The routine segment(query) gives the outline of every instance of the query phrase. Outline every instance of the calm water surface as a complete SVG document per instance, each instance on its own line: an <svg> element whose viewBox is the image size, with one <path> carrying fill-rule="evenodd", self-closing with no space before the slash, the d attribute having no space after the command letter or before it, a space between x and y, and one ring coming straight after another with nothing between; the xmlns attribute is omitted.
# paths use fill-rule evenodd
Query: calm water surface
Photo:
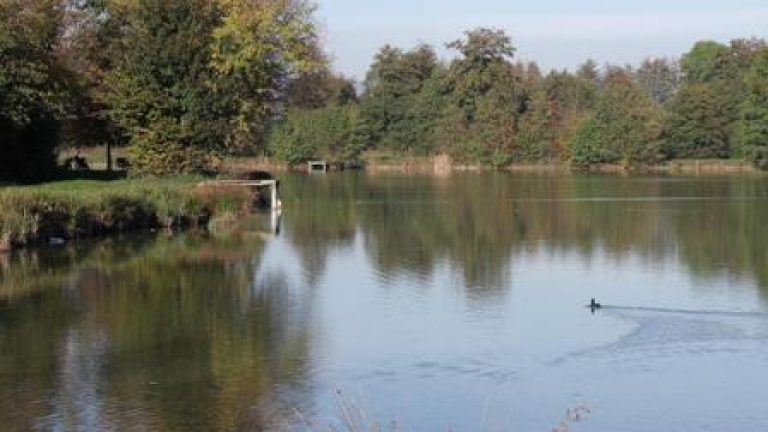
<svg viewBox="0 0 768 432"><path fill-rule="evenodd" d="M284 208L278 237L269 233L277 221L263 214L239 228L206 235L144 235L0 257L0 431L95 431L324 430L329 423L339 426L343 407L400 431L550 431L571 413L571 431L767 431L768 342L768 180L764 177L681 177L523 176L479 174L447 178L369 175L289 176L283 179ZM593 314L582 306L594 297L607 306Z"/></svg>

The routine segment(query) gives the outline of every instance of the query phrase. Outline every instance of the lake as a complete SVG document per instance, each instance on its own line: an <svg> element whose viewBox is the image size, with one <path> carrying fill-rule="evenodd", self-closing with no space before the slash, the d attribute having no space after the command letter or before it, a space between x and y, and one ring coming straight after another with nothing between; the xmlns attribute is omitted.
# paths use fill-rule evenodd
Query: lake
<svg viewBox="0 0 768 432"><path fill-rule="evenodd" d="M605 431L768 431L768 410L763 399L768 385L768 182L767 176L664 177L644 176L464 174L445 177L402 175L332 174L323 176L287 175L281 180L284 208L280 218L258 214L235 229L220 228L207 235L151 233L0 256L0 429L7 431L295 431L350 430L344 422L382 424L382 430L494 432ZM592 311L584 306L594 297L605 307Z"/></svg>

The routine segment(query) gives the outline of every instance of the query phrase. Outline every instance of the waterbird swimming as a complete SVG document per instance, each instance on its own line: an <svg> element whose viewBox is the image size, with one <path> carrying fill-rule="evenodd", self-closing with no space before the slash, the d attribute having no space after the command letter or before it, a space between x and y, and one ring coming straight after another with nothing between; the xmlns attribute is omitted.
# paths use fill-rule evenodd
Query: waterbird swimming
<svg viewBox="0 0 768 432"><path fill-rule="evenodd" d="M594 298L592 298L589 307L590 308L594 310L597 309L601 309L602 307L602 306L599 302L598 304Z"/></svg>

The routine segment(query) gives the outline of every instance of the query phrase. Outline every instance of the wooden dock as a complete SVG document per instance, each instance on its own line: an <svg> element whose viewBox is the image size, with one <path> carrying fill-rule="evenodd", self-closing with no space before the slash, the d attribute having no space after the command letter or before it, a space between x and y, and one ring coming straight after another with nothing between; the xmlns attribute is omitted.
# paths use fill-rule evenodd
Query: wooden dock
<svg viewBox="0 0 768 432"><path fill-rule="evenodd" d="M308 164L308 169L309 173L327 173L330 169L330 164L325 161L309 161Z"/></svg>
<svg viewBox="0 0 768 432"><path fill-rule="evenodd" d="M282 205L279 194L279 180L214 180L212 181L206 181L198 184L198 187L225 188L239 187L244 188L250 188L254 190L254 196L261 197L260 189L270 188L270 206L274 209L280 209Z"/></svg>

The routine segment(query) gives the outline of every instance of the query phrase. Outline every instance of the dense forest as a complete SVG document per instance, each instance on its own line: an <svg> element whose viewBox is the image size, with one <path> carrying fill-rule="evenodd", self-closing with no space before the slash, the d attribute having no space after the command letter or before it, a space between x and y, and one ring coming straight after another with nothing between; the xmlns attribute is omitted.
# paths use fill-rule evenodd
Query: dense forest
<svg viewBox="0 0 768 432"><path fill-rule="evenodd" d="M702 40L679 59L649 58L637 66L599 65L589 59L574 71L543 71L534 63L519 62L511 37L501 30L478 28L445 45L457 55L448 61L440 60L434 47L423 45L407 50L386 46L378 52L362 84L332 72L319 38L313 3L303 0L0 0L0 180L13 181L53 175L57 169L57 150L67 147L128 146L135 174L215 173L225 155L267 155L293 163L320 157L339 162L358 161L366 151L402 156L450 155L457 162L502 166L515 162L555 161L577 164L608 163L653 163L672 158L740 158L768 168L768 44L762 39L739 39L727 44Z"/></svg>
<svg viewBox="0 0 768 432"><path fill-rule="evenodd" d="M222 155L252 152L264 143L272 122L278 115L291 78L306 73L327 69L327 62L319 46L313 16L315 6L303 0L57 0L0 0L0 177L12 180L45 176L56 170L56 150L62 146L129 145L133 170L140 174L170 174L214 171Z"/></svg>
<svg viewBox="0 0 768 432"><path fill-rule="evenodd" d="M673 158L745 158L766 169L768 162L768 45L761 39L736 39L728 45L710 41L699 42L680 59L648 58L638 66L600 65L587 59L575 72L556 70L545 73L534 63L516 61L513 40L501 30L479 29L466 32L465 38L446 44L459 55L448 63L440 61L433 46L423 45L407 50L386 46L380 50L368 72L359 101L332 97L324 107L290 106L284 118L277 124L269 144L277 157L295 162L320 154L327 158L344 160L362 150L373 149L387 154L404 155L450 154L454 161L502 166L515 162L557 161L578 164L611 163L654 163Z"/></svg>

